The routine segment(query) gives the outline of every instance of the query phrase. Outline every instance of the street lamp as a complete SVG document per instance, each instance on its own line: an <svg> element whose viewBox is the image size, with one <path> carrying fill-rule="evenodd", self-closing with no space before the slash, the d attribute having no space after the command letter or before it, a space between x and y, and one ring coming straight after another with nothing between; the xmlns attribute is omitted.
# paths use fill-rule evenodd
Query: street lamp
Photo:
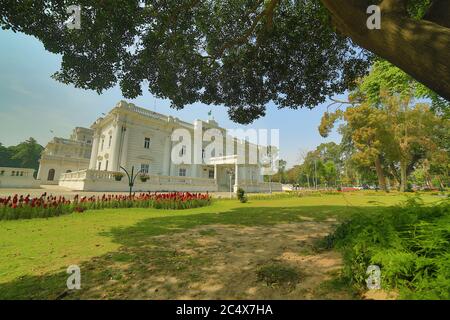
<svg viewBox="0 0 450 320"><path fill-rule="evenodd" d="M269 194L272 194L272 175L269 175Z"/></svg>
<svg viewBox="0 0 450 320"><path fill-rule="evenodd" d="M232 197L232 178L234 171L231 169L227 169L226 171L229 176L230 184L230 200Z"/></svg>
<svg viewBox="0 0 450 320"><path fill-rule="evenodd" d="M120 166L120 170L121 168L126 174L128 178L129 186L129 194L130 198L132 195L132 191L135 181L139 174L143 170L139 170L135 175L134 172L134 166L132 166L131 175L124 167Z"/></svg>

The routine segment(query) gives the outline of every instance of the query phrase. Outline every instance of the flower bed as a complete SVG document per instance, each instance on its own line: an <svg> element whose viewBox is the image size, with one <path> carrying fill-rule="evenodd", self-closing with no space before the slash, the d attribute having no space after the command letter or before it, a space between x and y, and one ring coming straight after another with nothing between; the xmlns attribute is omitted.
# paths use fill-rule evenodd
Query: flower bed
<svg viewBox="0 0 450 320"><path fill-rule="evenodd" d="M76 195L72 201L61 196L57 197L44 193L41 197L33 198L29 196L18 195L10 196L6 198L0 198L0 220L30 219L33 218L43 218L68 214L75 212L81 213L87 210L96 210L108 208L151 208L173 210L187 209L211 205L211 198L209 194L205 194L184 192L175 192L173 193L147 193L133 194L132 196L118 195L104 195L100 197L81 197Z"/></svg>

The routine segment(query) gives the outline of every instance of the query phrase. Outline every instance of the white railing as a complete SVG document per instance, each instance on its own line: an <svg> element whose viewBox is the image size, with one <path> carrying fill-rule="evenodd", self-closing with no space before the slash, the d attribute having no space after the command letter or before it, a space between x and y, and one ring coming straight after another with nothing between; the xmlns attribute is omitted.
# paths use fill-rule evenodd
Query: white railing
<svg viewBox="0 0 450 320"><path fill-rule="evenodd" d="M232 164L236 163L237 159L238 159L238 155L228 155L226 156L212 157L206 162L209 164Z"/></svg>
<svg viewBox="0 0 450 320"><path fill-rule="evenodd" d="M141 108L132 104L128 104L127 106L129 110L130 110L144 116L156 119L167 121L168 117L143 108Z"/></svg>
<svg viewBox="0 0 450 320"><path fill-rule="evenodd" d="M35 169L27 168L22 168L4 167L0 167L0 176L22 177L33 177L33 175L35 171Z"/></svg>
<svg viewBox="0 0 450 320"><path fill-rule="evenodd" d="M215 179L210 179L191 177L162 176L154 175L148 175L148 180L145 182L141 182L139 176L136 180L136 182L141 183L145 183L161 185L166 184L175 184L198 185L215 185L216 183ZM82 180L103 181L109 181L113 183L116 182L116 175L120 173L116 172L102 171L93 170L83 170L75 172L67 173L62 174L60 180L63 181L78 181ZM128 182L128 178L125 174L122 178L121 182Z"/></svg>
<svg viewBox="0 0 450 320"><path fill-rule="evenodd" d="M248 192L281 192L282 190L282 184L277 182L264 182L240 181L238 187L242 188Z"/></svg>
<svg viewBox="0 0 450 320"><path fill-rule="evenodd" d="M139 107L133 104L130 103L126 105L127 109L140 115L154 119L161 120L167 122L169 118L168 116ZM182 124L191 128L193 128L192 124L181 120L177 118L173 118L179 123Z"/></svg>
<svg viewBox="0 0 450 320"><path fill-rule="evenodd" d="M239 180L239 185L246 185L266 187L273 186L281 186L281 183L277 182L263 182L247 180Z"/></svg>

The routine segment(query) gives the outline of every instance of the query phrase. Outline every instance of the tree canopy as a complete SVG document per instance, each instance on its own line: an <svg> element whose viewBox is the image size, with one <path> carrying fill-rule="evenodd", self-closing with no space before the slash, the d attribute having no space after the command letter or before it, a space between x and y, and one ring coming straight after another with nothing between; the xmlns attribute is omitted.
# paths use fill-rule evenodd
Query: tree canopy
<svg viewBox="0 0 450 320"><path fill-rule="evenodd" d="M242 123L248 123L265 114L265 105L272 100L280 108L313 107L333 95L354 87L354 81L366 73L373 57L369 50L392 62L445 98L450 99L449 60L440 57L450 52L450 31L447 26L438 25L438 18L432 15L441 0L385 0L381 1L331 0L284 1L280 0L160 0L146 1L145 9L138 6L138 1L76 1L81 7L81 29L70 30L63 25L68 18L66 8L74 1L54 1L0 0L0 23L2 28L25 33L39 39L48 51L62 55L61 69L52 76L57 80L79 88L95 90L99 93L118 84L126 98L134 98L141 95L144 87L157 97L171 99L173 107L178 108L197 102L227 106L232 120ZM368 30L366 24L366 8L371 3L383 5L382 30ZM412 27L422 39L413 46L404 45ZM406 4L405 11L393 11L389 4ZM392 38L397 33L409 54L395 47L400 39ZM400 26L407 25L401 32L393 32L392 20ZM427 48L420 47L423 41L428 41ZM395 57L390 53L395 50L399 52ZM427 69L431 63L434 71ZM360 39L362 33L367 37Z"/></svg>
<svg viewBox="0 0 450 320"><path fill-rule="evenodd" d="M369 74L358 81L358 86L349 94L349 101L336 101L332 104L340 104L334 112L325 112L319 127L319 132L322 136L326 137L338 119L344 120L344 124L340 128L343 138L343 145L347 146L352 158L357 164L368 167L374 167L377 173L379 187L386 189L386 173L391 175L395 179L400 182L400 190L406 190L408 177L416 169L419 164L427 168L426 172L430 173L430 162L434 163L433 167L444 176L448 174L448 161L450 154L450 146L448 142L450 126L445 107L446 103L437 97L425 87L412 79L399 69L384 61L378 61L373 66ZM434 110L429 108L428 104L415 102L416 97L421 98L426 97L432 99ZM436 166L436 159L442 159L444 166ZM344 110L340 107L345 104L353 105Z"/></svg>
<svg viewBox="0 0 450 320"><path fill-rule="evenodd" d="M19 145L6 147L0 143L0 166L7 167L32 168L37 171L39 167L39 160L42 152L44 148L33 138L30 138L25 141L18 144Z"/></svg>

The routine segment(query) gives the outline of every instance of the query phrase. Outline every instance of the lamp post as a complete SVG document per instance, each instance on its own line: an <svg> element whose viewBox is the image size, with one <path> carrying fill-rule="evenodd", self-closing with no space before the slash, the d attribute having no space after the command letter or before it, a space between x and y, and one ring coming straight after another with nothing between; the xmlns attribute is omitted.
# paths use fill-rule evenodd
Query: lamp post
<svg viewBox="0 0 450 320"><path fill-rule="evenodd" d="M269 194L272 194L272 175L269 175Z"/></svg>
<svg viewBox="0 0 450 320"><path fill-rule="evenodd" d="M227 174L229 175L230 185L230 200L232 197L232 176L234 172L232 169L227 169Z"/></svg>
<svg viewBox="0 0 450 320"><path fill-rule="evenodd" d="M124 167L120 166L120 170L121 168L126 174L128 178L129 186L129 194L130 198L132 195L132 191L135 181L139 174L143 170L139 170L135 175L134 172L134 166L132 166L131 175Z"/></svg>
<svg viewBox="0 0 450 320"><path fill-rule="evenodd" d="M317 189L317 168L316 161L318 160L314 159L314 181L316 191Z"/></svg>

